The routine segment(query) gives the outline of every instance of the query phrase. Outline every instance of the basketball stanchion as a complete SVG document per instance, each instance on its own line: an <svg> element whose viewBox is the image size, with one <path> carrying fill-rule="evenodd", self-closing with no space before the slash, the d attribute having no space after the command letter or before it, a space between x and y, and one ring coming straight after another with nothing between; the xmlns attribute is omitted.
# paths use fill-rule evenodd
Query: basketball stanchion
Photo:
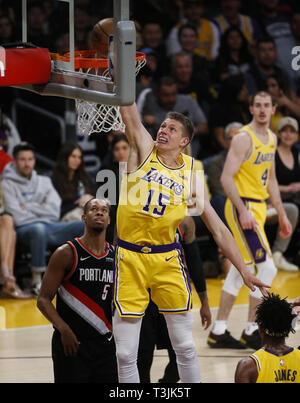
<svg viewBox="0 0 300 403"><path fill-rule="evenodd" d="M111 130L124 131L124 127L119 110L119 105L109 105L109 98L106 104L100 102L98 95L102 90L112 94L116 85L111 74L109 58L96 58L97 50L91 50L75 51L74 56L74 71L69 70L70 54L62 55L51 53L47 49L19 47L14 49L4 49L5 57L4 76L0 78L0 86L12 86L34 92L43 95L61 96L75 99L79 131L84 134L107 132ZM135 71L137 75L146 62L146 54L136 51ZM18 67L22 65L22 70Z"/></svg>
<svg viewBox="0 0 300 403"><path fill-rule="evenodd" d="M56 53L50 53L48 49L42 49L37 47L26 49L30 44L25 43L28 36L24 35L27 31L26 6L27 0L22 0L23 17L23 47L18 45L13 49L5 49L0 47L0 86L11 86L33 92L45 96L53 96L67 98L75 100L79 133L83 134L100 133L106 133L112 130L124 131L124 126L120 113L120 106L130 105L135 101L136 91L136 76L146 62L146 55L136 51L136 32L134 22L129 20L129 0L113 0L113 18L106 18L97 22L93 28L89 45L93 50L75 51L74 36L74 0L59 0L59 2L66 2L69 6L69 29L70 35L69 52L63 55Z"/></svg>
<svg viewBox="0 0 300 403"><path fill-rule="evenodd" d="M92 133L106 133L112 130L124 132L125 126L122 121L119 106L92 102L77 98L76 101L77 123L80 133L88 135ZM82 74L86 75L91 81L96 80L100 80L108 84L113 84L112 78L110 74L109 63L109 58L96 58L97 50L84 50L82 51L76 51L74 55L75 65L75 70L78 70ZM66 55L62 56L55 54L51 54L52 60L62 62L57 67L54 63L54 71L59 72L63 72L61 67L64 63L68 63L70 59L68 52ZM140 52L136 52L136 63L135 70L137 75L146 62L146 55Z"/></svg>
<svg viewBox="0 0 300 403"><path fill-rule="evenodd" d="M32 84L39 83L43 84L49 82L51 75L51 57L48 49L44 48L40 48L28 43L17 42L0 47L0 61L2 68L0 78L0 86L10 86Z"/></svg>

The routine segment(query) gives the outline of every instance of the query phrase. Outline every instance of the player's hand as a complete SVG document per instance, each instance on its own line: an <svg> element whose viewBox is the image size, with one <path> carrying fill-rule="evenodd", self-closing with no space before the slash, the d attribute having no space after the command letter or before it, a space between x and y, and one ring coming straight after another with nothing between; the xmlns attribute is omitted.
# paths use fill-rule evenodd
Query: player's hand
<svg viewBox="0 0 300 403"><path fill-rule="evenodd" d="M61 339L63 346L65 355L68 356L76 356L77 354L80 343L77 339L76 336L71 329L67 326L62 332L61 330Z"/></svg>
<svg viewBox="0 0 300 403"><path fill-rule="evenodd" d="M207 330L210 325L211 325L212 321L211 313L210 308L208 302L208 300L204 300L206 301L202 301L202 305L200 309L200 313L202 328L203 326L204 330Z"/></svg>
<svg viewBox="0 0 300 403"><path fill-rule="evenodd" d="M270 286L266 284L261 282L258 278L254 276L248 271L242 274L242 275L244 283L251 291L255 291L255 290L257 286L260 290L263 296L266 297L269 295L269 291L267 290L271 287Z"/></svg>
<svg viewBox="0 0 300 403"><path fill-rule="evenodd" d="M291 235L293 230L290 222L286 215L282 215L284 216L279 216L278 219L280 227L281 231L280 229L279 235L283 238L287 238Z"/></svg>
<svg viewBox="0 0 300 403"><path fill-rule="evenodd" d="M253 215L246 209L245 209L241 212L239 212L239 221L241 226L243 230L252 230L256 231L256 229L258 225Z"/></svg>
<svg viewBox="0 0 300 403"><path fill-rule="evenodd" d="M294 300L291 304L292 308L297 307L295 306L300 306L300 297L298 297L298 298Z"/></svg>

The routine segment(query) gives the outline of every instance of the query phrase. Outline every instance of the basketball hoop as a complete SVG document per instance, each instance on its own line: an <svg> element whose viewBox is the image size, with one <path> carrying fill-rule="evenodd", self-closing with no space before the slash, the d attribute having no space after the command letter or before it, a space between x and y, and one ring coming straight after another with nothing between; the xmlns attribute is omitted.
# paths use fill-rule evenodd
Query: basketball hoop
<svg viewBox="0 0 300 403"><path fill-rule="evenodd" d="M77 115L77 123L80 133L89 135L94 132L99 133L106 133L112 130L124 132L125 128L120 112L120 107L115 105L101 104L83 100L78 98L75 100ZM110 73L110 62L109 58L97 58L95 50L74 51L74 68L81 74L85 74L86 77L92 80L100 80L110 85L114 85L113 79ZM67 64L70 60L70 56L68 53L62 56L57 54L51 54L51 58L53 63L52 69L57 72L61 71L64 62ZM140 52L136 52L136 61L135 70L137 75L146 62L146 55Z"/></svg>

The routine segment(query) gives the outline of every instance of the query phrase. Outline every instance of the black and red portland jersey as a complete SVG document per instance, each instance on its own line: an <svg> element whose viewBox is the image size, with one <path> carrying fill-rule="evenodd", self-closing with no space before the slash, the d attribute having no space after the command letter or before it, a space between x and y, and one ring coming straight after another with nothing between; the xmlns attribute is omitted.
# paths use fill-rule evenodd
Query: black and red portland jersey
<svg viewBox="0 0 300 403"><path fill-rule="evenodd" d="M112 328L112 295L114 276L114 248L106 242L106 252L102 255L98 256L86 248L79 238L76 238L72 241L67 242L73 250L74 258L73 268L68 272L57 293L57 303L56 308L58 313L71 328L78 338L85 339L99 336L99 333L103 335L108 334Z"/></svg>

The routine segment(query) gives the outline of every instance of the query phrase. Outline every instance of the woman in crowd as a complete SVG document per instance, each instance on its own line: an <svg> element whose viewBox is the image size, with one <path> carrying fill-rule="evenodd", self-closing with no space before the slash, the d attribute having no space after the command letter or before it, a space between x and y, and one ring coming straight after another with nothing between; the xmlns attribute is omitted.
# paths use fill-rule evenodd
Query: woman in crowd
<svg viewBox="0 0 300 403"><path fill-rule="evenodd" d="M56 165L54 168L52 178L53 183L62 200L61 211L61 221L81 220L82 211L81 207L90 199L94 197L90 179L85 170L83 159L83 152L79 145L67 141L61 149L58 155Z"/></svg>
<svg viewBox="0 0 300 403"><path fill-rule="evenodd" d="M285 117L280 120L277 128L278 130L279 143L277 149L275 157L276 167L276 174L281 194L282 200L292 202L300 207L300 154L295 145L299 139L299 126L297 120L291 117Z"/></svg>
<svg viewBox="0 0 300 403"><path fill-rule="evenodd" d="M218 81L222 81L228 78L233 75L237 75L246 73L249 69L251 60L253 59L249 50L249 45L247 40L241 31L238 28L232 27L226 30L222 36L220 48L218 57L216 61L216 77Z"/></svg>
<svg viewBox="0 0 300 403"><path fill-rule="evenodd" d="M107 229L107 236L106 238L109 243L114 243L115 239L115 235L116 215L119 198L119 194L120 190L119 186L120 184L120 173L125 169L126 172L126 165L129 155L130 148L128 140L125 134L114 134L111 142L110 147L111 154L110 159L103 167L103 169L111 171L114 175L115 181L112 181L109 186L113 186L113 191L116 197L114 201L110 200L111 202L111 208L110 215L111 221L109 226ZM105 197L105 195L102 196Z"/></svg>
<svg viewBox="0 0 300 403"><path fill-rule="evenodd" d="M277 127L280 120L285 116L291 115L296 118L300 118L300 101L295 94L289 88L285 88L283 83L275 74L269 76L266 81L267 88L265 89L271 94L273 101L277 107L276 112L271 119L271 128L277 135Z"/></svg>

